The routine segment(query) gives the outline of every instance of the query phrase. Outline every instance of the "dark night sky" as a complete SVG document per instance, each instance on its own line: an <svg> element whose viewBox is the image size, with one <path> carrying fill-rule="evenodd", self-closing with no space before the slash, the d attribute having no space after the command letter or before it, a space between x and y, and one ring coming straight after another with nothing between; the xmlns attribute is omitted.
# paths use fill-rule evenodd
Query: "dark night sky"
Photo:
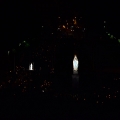
<svg viewBox="0 0 120 120"><path fill-rule="evenodd" d="M37 0L38 1L20 2L2 1L1 4L2 13L1 16L2 21L1 24L2 34L2 38L3 40L8 42L9 43L13 41L20 40L23 38L30 36L29 35L29 34L36 32L35 30L39 29L43 21L49 22L53 19L60 15L64 16L62 17L68 16L72 16L79 15L85 17L87 21L90 25L92 23L96 24L95 20L96 21L99 21L104 19L105 18L112 22L111 23L116 20L116 23L120 21L118 19L119 17L117 3L110 3L110 1L102 3L102 2L97 1L92 2L80 1L82 2L72 1L74 2L51 0L53 1L48 0L42 1L41 2ZM114 30L116 25L111 24L111 28L113 26Z"/></svg>

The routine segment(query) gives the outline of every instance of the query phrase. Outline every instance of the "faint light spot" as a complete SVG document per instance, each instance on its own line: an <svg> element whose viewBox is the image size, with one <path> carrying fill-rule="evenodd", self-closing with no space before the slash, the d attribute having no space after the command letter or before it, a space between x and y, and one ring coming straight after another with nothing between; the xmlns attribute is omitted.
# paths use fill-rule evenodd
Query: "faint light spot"
<svg viewBox="0 0 120 120"><path fill-rule="evenodd" d="M120 39L118 39L119 44L120 43Z"/></svg>
<svg viewBox="0 0 120 120"><path fill-rule="evenodd" d="M8 51L8 56L10 52L11 51Z"/></svg>
<svg viewBox="0 0 120 120"><path fill-rule="evenodd" d="M21 46L21 43L19 43L19 46Z"/></svg>
<svg viewBox="0 0 120 120"><path fill-rule="evenodd" d="M103 22L106 23L106 21Z"/></svg>
<svg viewBox="0 0 120 120"><path fill-rule="evenodd" d="M113 39L114 37L115 36L111 35L110 38Z"/></svg>
<svg viewBox="0 0 120 120"><path fill-rule="evenodd" d="M8 82L9 84L11 80L8 80Z"/></svg>

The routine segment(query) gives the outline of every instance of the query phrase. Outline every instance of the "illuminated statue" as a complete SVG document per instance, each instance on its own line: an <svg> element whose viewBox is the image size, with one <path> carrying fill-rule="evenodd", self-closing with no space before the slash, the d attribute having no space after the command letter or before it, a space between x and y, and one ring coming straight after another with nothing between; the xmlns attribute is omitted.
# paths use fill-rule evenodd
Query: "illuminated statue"
<svg viewBox="0 0 120 120"><path fill-rule="evenodd" d="M73 91L73 94L78 94L79 92L79 80L78 67L78 60L76 55L75 54L73 61L73 70L72 81L72 85L73 89L72 87Z"/></svg>
<svg viewBox="0 0 120 120"><path fill-rule="evenodd" d="M78 60L76 55L75 54L73 61L73 70L77 72L78 68Z"/></svg>
<svg viewBox="0 0 120 120"><path fill-rule="evenodd" d="M29 70L33 70L33 67L32 62L29 67Z"/></svg>

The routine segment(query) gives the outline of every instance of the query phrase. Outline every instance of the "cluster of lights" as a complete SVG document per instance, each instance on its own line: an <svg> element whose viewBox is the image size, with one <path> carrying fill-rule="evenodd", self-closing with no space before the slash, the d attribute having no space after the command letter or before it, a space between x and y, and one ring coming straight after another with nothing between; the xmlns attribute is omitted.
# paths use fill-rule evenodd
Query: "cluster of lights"
<svg viewBox="0 0 120 120"><path fill-rule="evenodd" d="M62 28L63 29L67 29L67 32L71 31L71 32L75 31L73 29L73 27L78 28L80 27L76 26L77 25L77 21L76 18L78 17L74 17L73 21L72 19L74 26L71 26L69 30L68 26L69 24L67 20L66 21L66 25L62 25L61 29L60 30L60 26L59 25L58 29L60 32ZM59 17L58 17L59 19L61 18ZM85 29L84 27L84 29L83 32ZM81 18L82 18L82 17L81 16ZM80 19L79 18L79 20L80 20Z"/></svg>
<svg viewBox="0 0 120 120"><path fill-rule="evenodd" d="M30 45L28 42L24 41L20 43L19 43L18 47L19 45L19 47L23 45L25 47L29 47ZM13 48L11 51L14 53L16 53L16 49ZM8 52L8 56L10 54L10 50L9 49ZM28 39L29 39L29 38L28 37Z"/></svg>
<svg viewBox="0 0 120 120"><path fill-rule="evenodd" d="M53 83L51 82L47 82L46 79L42 85L41 84L42 92L43 92L47 91L47 87L51 87L49 86Z"/></svg>
<svg viewBox="0 0 120 120"><path fill-rule="evenodd" d="M106 33L110 38L111 39L116 39L116 37L115 37L111 34L107 32ZM119 44L120 43L120 39L118 39ZM106 22L107 21L104 21L104 25ZM105 28L106 28L105 24L104 27Z"/></svg>

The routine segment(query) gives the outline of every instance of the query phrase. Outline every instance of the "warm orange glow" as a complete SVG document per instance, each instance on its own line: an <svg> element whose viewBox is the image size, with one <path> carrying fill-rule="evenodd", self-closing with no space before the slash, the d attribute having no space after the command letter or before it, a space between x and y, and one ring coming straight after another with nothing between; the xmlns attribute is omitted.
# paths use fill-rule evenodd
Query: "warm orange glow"
<svg viewBox="0 0 120 120"><path fill-rule="evenodd" d="M75 19L74 22L75 26L77 23Z"/></svg>
<svg viewBox="0 0 120 120"><path fill-rule="evenodd" d="M63 25L63 28L65 28L65 25Z"/></svg>

